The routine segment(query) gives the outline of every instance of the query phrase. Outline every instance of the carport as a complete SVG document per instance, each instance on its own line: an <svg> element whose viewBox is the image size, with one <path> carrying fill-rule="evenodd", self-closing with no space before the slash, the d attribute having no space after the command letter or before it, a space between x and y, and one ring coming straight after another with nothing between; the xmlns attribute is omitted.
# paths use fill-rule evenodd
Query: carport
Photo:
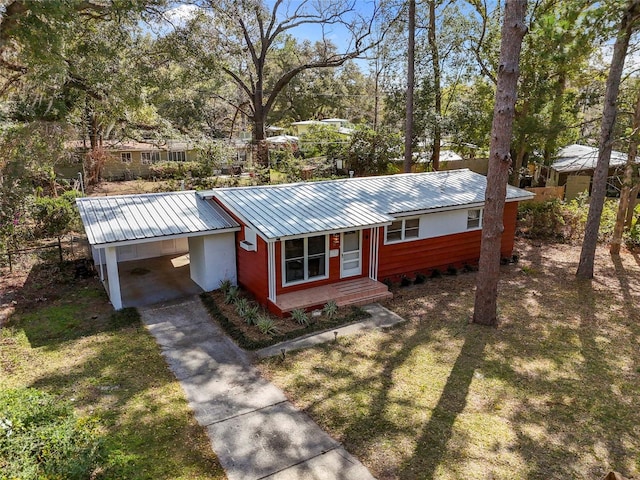
<svg viewBox="0 0 640 480"><path fill-rule="evenodd" d="M210 291L218 287L220 281L226 279L236 284L235 245L235 232L239 230L239 225L217 204L202 199L193 191L103 197L87 197L76 200L92 251L93 257L114 309L120 309L126 306L138 306L203 291Z"/></svg>

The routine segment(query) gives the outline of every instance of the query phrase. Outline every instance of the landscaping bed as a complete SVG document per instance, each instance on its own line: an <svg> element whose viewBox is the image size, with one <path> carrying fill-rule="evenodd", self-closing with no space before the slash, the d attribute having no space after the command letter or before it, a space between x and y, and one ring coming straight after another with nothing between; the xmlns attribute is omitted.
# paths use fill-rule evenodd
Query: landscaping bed
<svg viewBox="0 0 640 480"><path fill-rule="evenodd" d="M310 312L294 311L292 316L283 318L270 314L256 304L246 292L239 289L231 300L228 293L231 286L224 286L219 290L202 294L201 298L213 318L218 322L221 327L242 349L255 350L273 345L283 341L300 337L315 332L324 331L371 317L368 313L359 307L345 307L339 308L330 303L323 308L322 314L317 316ZM247 309L253 309L254 314L247 314Z"/></svg>

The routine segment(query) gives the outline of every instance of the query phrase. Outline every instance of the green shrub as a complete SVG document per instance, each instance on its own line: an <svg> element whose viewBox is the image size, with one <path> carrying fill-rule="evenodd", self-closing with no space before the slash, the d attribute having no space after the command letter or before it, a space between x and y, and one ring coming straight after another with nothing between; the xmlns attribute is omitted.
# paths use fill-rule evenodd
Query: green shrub
<svg viewBox="0 0 640 480"><path fill-rule="evenodd" d="M98 467L101 457L101 441L97 434L97 428L90 420L77 418L74 414L71 404L39 390L22 388L0 391L0 465L2 478L39 479L83 479L90 478L93 471Z"/></svg>
<svg viewBox="0 0 640 480"><path fill-rule="evenodd" d="M304 326L308 326L309 324L309 319L307 314L304 310L300 309L294 309L294 310L290 312L293 319L299 324Z"/></svg>
<svg viewBox="0 0 640 480"><path fill-rule="evenodd" d="M278 333L276 326L275 321L269 317L265 315L259 315L256 321L256 325L259 330L264 334L272 336Z"/></svg>
<svg viewBox="0 0 640 480"><path fill-rule="evenodd" d="M624 237L625 245L630 249L637 249L640 245L640 225L637 221L636 223L634 223L629 231L625 233Z"/></svg>
<svg viewBox="0 0 640 480"><path fill-rule="evenodd" d="M247 310L249 306L249 302L247 298L243 297L236 297L234 301L235 308L237 313L240 317L245 317L246 311Z"/></svg>
<svg viewBox="0 0 640 480"><path fill-rule="evenodd" d="M335 300L329 300L324 306L322 312L323 310L324 315L328 317L329 319L334 318L338 311L338 306Z"/></svg>
<svg viewBox="0 0 640 480"><path fill-rule="evenodd" d="M583 238L589 207L588 198L585 192L569 202L564 202L556 199L545 202L522 202L519 207L519 228L521 233L530 238L542 238L568 242L579 241ZM610 239L614 228L618 205L618 199L606 199L604 205L599 230L599 241L605 242Z"/></svg>
<svg viewBox="0 0 640 480"><path fill-rule="evenodd" d="M415 277L414 284L420 284L424 283L427 277L425 274L421 273L417 273Z"/></svg>
<svg viewBox="0 0 640 480"><path fill-rule="evenodd" d="M227 293L229 289L233 286L231 280L227 279L225 279L220 281L219 286L220 290L225 294Z"/></svg>
<svg viewBox="0 0 640 480"><path fill-rule="evenodd" d="M255 325L256 322L259 314L259 306L256 304L250 304L245 311L244 316L245 321L249 325Z"/></svg>
<svg viewBox="0 0 640 480"><path fill-rule="evenodd" d="M149 166L149 171L152 176L161 179L184 179L189 176L194 177L202 177L210 174L210 168L202 163L193 161L183 162L174 162L170 161L153 164Z"/></svg>
<svg viewBox="0 0 640 480"><path fill-rule="evenodd" d="M225 293L225 303L228 304L235 303L235 301L239 294L239 288L236 286L231 286Z"/></svg>

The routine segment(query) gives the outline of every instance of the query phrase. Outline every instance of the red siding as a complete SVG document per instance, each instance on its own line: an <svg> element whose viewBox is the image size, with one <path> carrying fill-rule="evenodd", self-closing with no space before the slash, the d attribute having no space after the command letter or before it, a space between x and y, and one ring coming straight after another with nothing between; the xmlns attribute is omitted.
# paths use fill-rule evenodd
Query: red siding
<svg viewBox="0 0 640 480"><path fill-rule="evenodd" d="M478 230L415 241L384 245L384 232L381 228L380 237L380 245L378 279L395 278L403 275L412 276L419 272L425 273L434 269L445 270L452 265L458 268L466 264L476 264L480 256L481 230ZM517 211L517 203L511 202L506 204L504 218L504 231L501 244L501 256L510 256L513 249Z"/></svg>
<svg viewBox="0 0 640 480"><path fill-rule="evenodd" d="M236 240L237 268L238 282L240 286L253 294L258 302L266 305L268 296L268 251L266 242L257 236L257 251L247 251L240 247ZM242 225L242 230L237 234L237 238L244 239L244 225Z"/></svg>

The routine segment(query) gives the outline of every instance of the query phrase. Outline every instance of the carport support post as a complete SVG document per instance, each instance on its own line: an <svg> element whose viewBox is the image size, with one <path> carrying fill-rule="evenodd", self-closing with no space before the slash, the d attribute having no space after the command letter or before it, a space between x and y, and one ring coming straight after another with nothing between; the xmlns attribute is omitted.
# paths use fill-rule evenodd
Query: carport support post
<svg viewBox="0 0 640 480"><path fill-rule="evenodd" d="M118 268L116 247L105 247L105 256L107 271L109 292L109 297L114 309L119 310L123 308L122 303Z"/></svg>

